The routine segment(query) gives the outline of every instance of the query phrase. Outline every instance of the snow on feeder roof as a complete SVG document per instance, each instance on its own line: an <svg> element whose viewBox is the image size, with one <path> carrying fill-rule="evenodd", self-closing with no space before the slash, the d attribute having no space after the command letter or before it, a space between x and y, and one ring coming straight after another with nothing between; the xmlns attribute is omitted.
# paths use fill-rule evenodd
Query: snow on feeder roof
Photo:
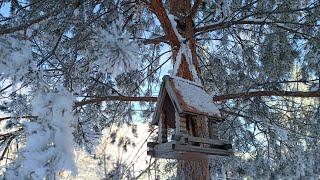
<svg viewBox="0 0 320 180"><path fill-rule="evenodd" d="M195 82L180 78L181 77L169 76L167 75L163 77L163 82L162 82L158 99L156 112L153 119L152 124L157 124L159 120L159 115L164 103L165 97L169 97L174 107L178 112L180 114L203 115L212 118L216 119L221 119L220 111L217 106L213 102L212 97L205 91L201 85L195 83Z"/></svg>

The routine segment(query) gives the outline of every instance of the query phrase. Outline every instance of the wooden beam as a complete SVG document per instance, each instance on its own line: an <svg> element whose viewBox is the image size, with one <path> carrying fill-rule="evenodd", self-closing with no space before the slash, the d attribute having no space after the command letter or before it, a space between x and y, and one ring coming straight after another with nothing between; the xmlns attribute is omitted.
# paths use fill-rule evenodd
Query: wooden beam
<svg viewBox="0 0 320 180"><path fill-rule="evenodd" d="M209 139L197 137L195 137L187 135L181 135L179 136L174 136L174 140L184 142L195 142L207 144L219 146L223 146L227 144L231 144L227 142L227 141L215 139Z"/></svg>
<svg viewBox="0 0 320 180"><path fill-rule="evenodd" d="M187 133L187 129L186 126L187 128L186 119L185 117L181 117L180 115L180 130L181 134L186 134Z"/></svg>
<svg viewBox="0 0 320 180"><path fill-rule="evenodd" d="M196 146L191 145L187 145L175 144L174 146L174 150L177 151L193 152L204 153L208 155L216 155L225 156L229 156L233 154L232 151L230 151L222 149L209 148Z"/></svg>
<svg viewBox="0 0 320 180"><path fill-rule="evenodd" d="M153 148L159 143L154 142L147 142L147 147Z"/></svg>

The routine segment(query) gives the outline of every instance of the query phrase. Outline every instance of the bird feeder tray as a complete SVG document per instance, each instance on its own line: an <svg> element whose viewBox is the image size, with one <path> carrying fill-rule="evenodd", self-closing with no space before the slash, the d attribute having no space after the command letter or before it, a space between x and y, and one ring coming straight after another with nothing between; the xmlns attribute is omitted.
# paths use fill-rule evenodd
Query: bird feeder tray
<svg viewBox="0 0 320 180"><path fill-rule="evenodd" d="M191 81L177 77L165 76L161 85L160 92L158 98L156 110L152 121L152 125L158 126L158 140L155 142L148 142L148 155L157 158L161 158L187 160L195 160L206 159L211 156L228 156L232 155L232 145L226 141L218 139L216 124L223 120L221 117L218 107L214 104L210 95L206 93L202 86ZM197 131L199 131L199 126L197 121L201 121L202 125L206 126L207 131L209 131L206 137L200 136Z"/></svg>
<svg viewBox="0 0 320 180"><path fill-rule="evenodd" d="M189 136L175 136L173 141L159 144L158 143L148 142L147 146L149 149L147 153L151 156L157 158L173 159L184 160L194 161L207 159L213 156L229 156L233 154L231 144L224 141L218 140L209 140L204 138L200 138Z"/></svg>

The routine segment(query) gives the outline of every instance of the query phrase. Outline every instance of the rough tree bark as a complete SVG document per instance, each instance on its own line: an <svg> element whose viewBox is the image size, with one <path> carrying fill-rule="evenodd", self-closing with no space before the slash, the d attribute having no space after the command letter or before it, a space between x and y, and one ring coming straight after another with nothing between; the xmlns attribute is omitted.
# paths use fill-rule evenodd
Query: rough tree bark
<svg viewBox="0 0 320 180"><path fill-rule="evenodd" d="M192 55L192 60L193 64L196 68L198 75L200 75L199 61L198 61L196 53L196 42L194 38L194 31L192 15L191 11L192 7L189 0L170 0L171 13L180 20L176 23L181 27L177 30L181 31L180 34L186 39ZM178 166L177 179L188 179L192 180L199 179L210 180L209 164L208 160L191 161L181 160L178 162ZM186 57L182 56L180 67L178 69L177 76L191 80L195 80L190 71L189 66L186 60ZM207 124L205 119L201 118L202 119L197 119L195 128L195 132L198 137L203 137L208 138L208 133L209 135ZM195 3L194 6L198 6ZM175 59L175 57L172 58Z"/></svg>
<svg viewBox="0 0 320 180"><path fill-rule="evenodd" d="M177 29L179 34L184 38L184 42L180 42L178 37L176 33L173 28L167 13L161 0L152 0L149 6L150 10L154 12L158 18L166 35L167 40L171 46L172 52L172 58L174 62L177 58L177 54L182 43L187 43L191 52L192 57L192 62L198 74L200 74L199 62L197 57L196 50L196 41L194 38L195 30L193 21L193 17L195 14L201 2L202 1L197 0L193 5L190 0L169 0L169 13L175 16L177 25L176 29ZM199 179L208 180L210 179L209 164L208 160L191 161L181 160L178 163L178 170L177 175L178 179L194 180ZM194 80L195 77L193 77L187 61L185 56L181 55L181 63L178 69L177 76L190 80ZM208 137L209 134L207 125L207 121L204 119L200 119L196 121L196 134L200 137Z"/></svg>

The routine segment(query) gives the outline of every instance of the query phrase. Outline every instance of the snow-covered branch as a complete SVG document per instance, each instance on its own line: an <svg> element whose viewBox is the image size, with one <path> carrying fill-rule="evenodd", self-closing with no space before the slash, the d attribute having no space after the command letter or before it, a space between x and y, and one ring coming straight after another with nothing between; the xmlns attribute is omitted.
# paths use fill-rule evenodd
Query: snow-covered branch
<svg viewBox="0 0 320 180"><path fill-rule="evenodd" d="M320 91L312 91L308 92L296 91L256 91L252 92L248 92L236 93L232 94L220 95L213 97L213 101L222 101L232 99L242 99L254 97L262 97L275 96L296 97L305 98L320 97ZM139 97L123 96L107 96L103 97L96 97L94 98L81 101L75 103L75 107L83 106L84 105L96 103L100 103L104 101L136 101L155 102L157 101L157 97L149 96Z"/></svg>
<svg viewBox="0 0 320 180"><path fill-rule="evenodd" d="M242 99L254 97L280 96L293 97L307 98L316 97L320 97L320 91L312 91L308 92L296 91L255 91L253 92L248 92L231 94L221 95L213 97L213 101L221 101L233 99Z"/></svg>
<svg viewBox="0 0 320 180"><path fill-rule="evenodd" d="M98 103L105 101L142 101L151 102L155 102L157 101L157 97L147 96L141 97L123 96L106 96L102 97L96 97L89 99L78 102L75 103L75 107L77 107L89 104Z"/></svg>

